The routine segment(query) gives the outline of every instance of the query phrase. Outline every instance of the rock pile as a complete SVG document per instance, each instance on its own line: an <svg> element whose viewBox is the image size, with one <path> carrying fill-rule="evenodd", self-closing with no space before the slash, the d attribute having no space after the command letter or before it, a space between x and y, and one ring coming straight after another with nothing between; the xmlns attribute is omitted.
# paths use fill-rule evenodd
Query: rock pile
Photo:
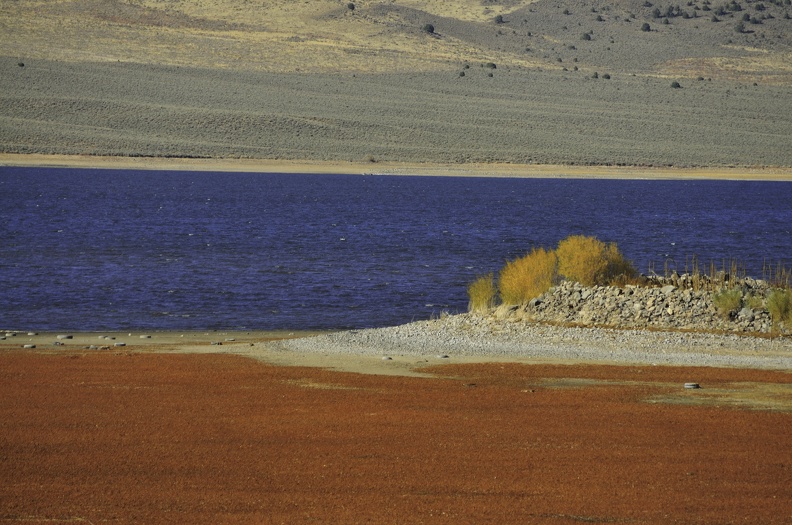
<svg viewBox="0 0 792 525"><path fill-rule="evenodd" d="M743 297L742 305L754 304L729 312L719 312L713 299L717 292L681 288L662 280L656 280L656 286L601 286L587 287L575 282L564 281L524 306L497 309L493 314L497 317L529 320L534 321L620 328L651 328L681 330L717 330L753 333L770 333L774 327L771 317L762 300L770 292L770 287L761 280L744 279L732 284L732 288L741 290Z"/></svg>

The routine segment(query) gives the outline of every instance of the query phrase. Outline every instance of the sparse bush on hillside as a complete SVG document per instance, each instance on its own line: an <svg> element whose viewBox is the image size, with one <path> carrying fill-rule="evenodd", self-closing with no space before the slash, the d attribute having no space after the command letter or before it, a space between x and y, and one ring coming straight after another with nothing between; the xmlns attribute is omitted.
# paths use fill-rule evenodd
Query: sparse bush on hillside
<svg viewBox="0 0 792 525"><path fill-rule="evenodd" d="M556 251L558 259L558 273L568 280L576 281L586 286L601 285L608 284L621 276L635 276L637 272L630 262L626 260L614 243L606 244L593 237L578 235L568 237L560 242Z"/></svg>
<svg viewBox="0 0 792 525"><path fill-rule="evenodd" d="M350 2L350 3L347 4L347 7L350 11L354 11L355 7L355 4Z"/></svg>
<svg viewBox="0 0 792 525"><path fill-rule="evenodd" d="M651 31L651 27L649 23L643 23L641 27L641 30L645 32L647 32Z"/></svg>
<svg viewBox="0 0 792 525"><path fill-rule="evenodd" d="M592 40L592 36L588 33L584 33L581 37L581 39L585 41L589 41Z"/></svg>
<svg viewBox="0 0 792 525"><path fill-rule="evenodd" d="M494 281L494 274L490 273L486 275L481 276L468 286L468 290L469 301L468 310L476 312L485 312L495 306L497 291Z"/></svg>
<svg viewBox="0 0 792 525"><path fill-rule="evenodd" d="M497 15L495 18L495 23L497 24L501 24L505 23L504 19L502 15Z"/></svg>
<svg viewBox="0 0 792 525"><path fill-rule="evenodd" d="M501 300L505 304L523 304L547 291L552 285L556 276L557 256L552 250L548 251L543 248L534 248L529 254L508 263L500 272L498 284Z"/></svg>
<svg viewBox="0 0 792 525"><path fill-rule="evenodd" d="M435 32L435 27L431 24L425 24L422 29L427 33L432 34Z"/></svg>
<svg viewBox="0 0 792 525"><path fill-rule="evenodd" d="M675 89L677 89L681 88L681 86L679 82L677 81L675 81L671 83L671 87Z"/></svg>

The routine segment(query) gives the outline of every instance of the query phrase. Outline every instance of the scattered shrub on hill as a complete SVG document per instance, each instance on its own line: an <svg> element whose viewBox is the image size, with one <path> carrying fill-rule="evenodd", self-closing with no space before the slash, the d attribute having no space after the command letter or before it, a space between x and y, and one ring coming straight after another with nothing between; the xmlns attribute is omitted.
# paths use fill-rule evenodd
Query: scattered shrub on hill
<svg viewBox="0 0 792 525"><path fill-rule="evenodd" d="M681 88L681 86L679 82L675 81L671 83L671 87L675 89L677 89Z"/></svg>
<svg viewBox="0 0 792 525"><path fill-rule="evenodd" d="M535 248L527 255L510 262L501 270L498 284L501 300L504 304L523 304L547 291L552 285L556 277L557 255L552 250L548 251L543 248Z"/></svg>
<svg viewBox="0 0 792 525"><path fill-rule="evenodd" d="M651 27L649 23L643 23L641 27L641 30L645 32L647 32L651 31Z"/></svg>
<svg viewBox="0 0 792 525"><path fill-rule="evenodd" d="M620 278L636 276L637 272L631 263L627 261L614 243L606 244L593 237L578 235L568 237L560 242L557 248L556 253L558 260L558 273L568 280L577 281L585 286L602 285L608 284Z"/></svg>
<svg viewBox="0 0 792 525"><path fill-rule="evenodd" d="M585 41L589 41L592 40L592 36L588 33L584 33L581 37L581 39Z"/></svg>
<svg viewBox="0 0 792 525"><path fill-rule="evenodd" d="M491 69L496 69L497 67L497 65L496 64L492 62L487 62L489 63L484 64L484 67Z"/></svg>
<svg viewBox="0 0 792 525"><path fill-rule="evenodd" d="M497 24L501 24L505 23L504 19L502 15L497 15L495 18L495 23Z"/></svg>
<svg viewBox="0 0 792 525"><path fill-rule="evenodd" d="M493 273L479 277L469 285L467 290L469 298L468 310L474 312L485 312L494 307L497 294L497 290L495 286Z"/></svg>
<svg viewBox="0 0 792 525"><path fill-rule="evenodd" d="M422 29L427 33L432 34L435 32L435 27L431 24L425 24Z"/></svg>
<svg viewBox="0 0 792 525"><path fill-rule="evenodd" d="M355 4L350 2L350 3L347 4L347 7L350 11L354 11L355 7Z"/></svg>
<svg viewBox="0 0 792 525"><path fill-rule="evenodd" d="M783 322L792 325L792 290L775 289L769 296L766 301L768 310L775 326Z"/></svg>
<svg viewBox="0 0 792 525"><path fill-rule="evenodd" d="M737 289L732 289L728 290L724 290L713 295L713 303L720 314L726 318L739 311L742 306L742 292Z"/></svg>

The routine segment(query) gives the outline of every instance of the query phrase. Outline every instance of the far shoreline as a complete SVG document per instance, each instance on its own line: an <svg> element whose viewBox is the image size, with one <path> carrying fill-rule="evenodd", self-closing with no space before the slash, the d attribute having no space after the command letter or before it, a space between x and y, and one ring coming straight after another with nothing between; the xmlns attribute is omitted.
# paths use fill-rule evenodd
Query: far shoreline
<svg viewBox="0 0 792 525"><path fill-rule="evenodd" d="M264 159L200 158L142 157L124 157L81 155L57 155L0 153L0 167L78 168L96 169L231 172L373 175L475 177L512 178L607 179L638 180L724 180L747 181L792 181L792 167L698 167L694 168L626 166L483 163L458 164L391 162L355 162Z"/></svg>

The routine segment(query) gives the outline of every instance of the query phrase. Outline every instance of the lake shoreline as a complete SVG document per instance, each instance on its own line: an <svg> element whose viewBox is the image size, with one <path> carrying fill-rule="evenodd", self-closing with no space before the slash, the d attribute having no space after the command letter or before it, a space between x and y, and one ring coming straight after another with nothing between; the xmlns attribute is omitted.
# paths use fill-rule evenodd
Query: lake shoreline
<svg viewBox="0 0 792 525"><path fill-rule="evenodd" d="M229 354L247 357L276 366L317 368L371 375L402 376L426 376L422 369L428 366L451 363L459 364L505 363L631 366L678 366L791 371L792 341L789 337L763 338L750 335L632 329L615 329L497 321L470 314L463 314L430 321L420 321L398 326L360 330L330 331L287 331L186 330L113 332L18 332L0 341L0 353L22 351L57 355L122 353L127 354Z"/></svg>
<svg viewBox="0 0 792 525"><path fill-rule="evenodd" d="M134 157L71 155L22 154L0 153L0 167L20 167L142 170L277 173L424 176L517 178L619 179L628 180L731 180L754 181L792 181L792 167L713 167L691 168L628 166L472 163L451 164L404 162L354 162L264 159Z"/></svg>

